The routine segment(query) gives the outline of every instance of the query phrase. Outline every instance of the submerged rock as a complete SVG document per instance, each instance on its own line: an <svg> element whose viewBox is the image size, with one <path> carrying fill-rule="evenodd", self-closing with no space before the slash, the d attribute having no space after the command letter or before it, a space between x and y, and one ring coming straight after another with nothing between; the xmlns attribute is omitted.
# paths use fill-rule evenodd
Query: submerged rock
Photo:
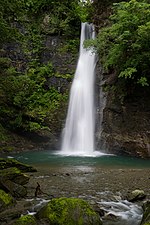
<svg viewBox="0 0 150 225"><path fill-rule="evenodd" d="M102 225L102 223L99 216L91 207L87 202L81 199L73 198L68 198L62 197L64 198L57 198L53 199L36 214L37 219L48 219L48 220L51 225L56 225L54 224L61 225Z"/></svg>

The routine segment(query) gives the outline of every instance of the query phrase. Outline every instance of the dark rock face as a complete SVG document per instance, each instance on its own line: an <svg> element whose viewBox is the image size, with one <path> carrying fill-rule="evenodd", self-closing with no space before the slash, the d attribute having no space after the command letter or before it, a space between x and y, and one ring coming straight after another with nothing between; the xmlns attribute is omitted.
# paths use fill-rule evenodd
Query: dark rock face
<svg viewBox="0 0 150 225"><path fill-rule="evenodd" d="M75 71L76 64L77 60L77 57L72 53L63 49L65 42L62 37L56 36L47 35L46 37L45 35L44 50L39 58L41 58L41 62L44 63L52 62L53 65L56 70L57 71L61 74L71 73Z"/></svg>
<svg viewBox="0 0 150 225"><path fill-rule="evenodd" d="M3 184L3 189L4 189L8 192L14 197L18 198L25 197L27 194L27 189L23 186L16 183L10 180L5 180L1 183Z"/></svg>
<svg viewBox="0 0 150 225"><path fill-rule="evenodd" d="M105 151L119 155L129 155L139 157L150 157L150 125L149 121L150 115L150 98L149 100L150 91L148 88L138 87L132 91L132 88L129 92L125 97L120 95L112 87L110 89L107 93L107 98L105 107L103 111L103 117L101 139L99 136L97 139L97 149L105 149ZM100 129L99 127L97 132L98 134ZM97 119L100 120L100 118Z"/></svg>

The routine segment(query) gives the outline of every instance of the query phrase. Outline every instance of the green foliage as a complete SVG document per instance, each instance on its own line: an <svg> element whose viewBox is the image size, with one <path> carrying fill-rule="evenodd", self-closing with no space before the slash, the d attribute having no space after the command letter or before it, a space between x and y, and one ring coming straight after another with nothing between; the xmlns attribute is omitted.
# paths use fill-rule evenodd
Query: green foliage
<svg viewBox="0 0 150 225"><path fill-rule="evenodd" d="M41 28L43 33L57 34L64 35L69 36L67 37L74 36L71 34L75 34L79 34L77 27L78 28L80 24L80 19L74 7L75 4L75 7L78 3L78 0L72 1L74 0L68 1L62 1L64 2L49 0L29 0L26 2L26 6L29 17L35 20L39 20L39 15L43 14L43 18L41 18L41 22L44 24L41 23Z"/></svg>
<svg viewBox="0 0 150 225"><path fill-rule="evenodd" d="M36 68L31 68L24 74L20 74L16 76L12 68L13 73L11 75L9 67L5 72L6 76L5 76L0 79L1 83L0 85L1 87L0 95L6 97L1 100L1 110L0 114L1 118L1 123L5 124L7 121L6 126L14 129L18 128L22 128L26 130L38 130L42 128L46 128L46 120L48 120L51 124L54 119L60 107L66 102L67 98L66 93L62 94L58 92L58 90L53 87L47 89L45 85L48 77L54 76L53 68L51 63Z"/></svg>
<svg viewBox="0 0 150 225"><path fill-rule="evenodd" d="M18 34L14 24L14 20L16 22L19 17L23 14L24 10L24 0L6 0L4 1L0 0L0 36L0 45L1 45L6 42L11 41L17 38Z"/></svg>
<svg viewBox="0 0 150 225"><path fill-rule="evenodd" d="M85 1L78 1L78 4L74 4L75 10L77 14L82 22L86 22L89 21L90 23L91 19L90 16L92 13L93 11L92 4L93 3L89 0Z"/></svg>
<svg viewBox="0 0 150 225"><path fill-rule="evenodd" d="M59 122L63 117L62 109L65 109L68 99L68 90L60 92L60 88L50 83L50 80L61 80L66 79L69 83L72 79L72 75L67 73L65 74L61 74L54 69L52 63L50 62L45 65L42 62L42 56L45 46L46 35L58 35L62 36L64 45L60 45L59 51L57 53L62 55L67 52L76 54L79 44L80 24L89 18L91 7L91 2L82 3L77 0L68 0L64 1L54 0L6 0L4 1L0 0L0 31L1 35L0 40L0 53L3 58L0 58L0 122L5 129L12 130L20 130L37 131L41 129L49 129L58 130ZM4 130L2 133L3 140L7 140ZM72 57L66 61L67 66L72 61Z"/></svg>
<svg viewBox="0 0 150 225"><path fill-rule="evenodd" d="M150 4L143 1L132 0L129 2L122 2L114 4L113 11L113 15L109 18L111 19L111 23L109 27L104 28L99 32L97 40L95 41L95 45L99 54L102 63L106 71L112 70L115 70L119 78L126 79L130 79L130 81L135 82L142 85L142 86L149 85L150 79L150 73L149 69L150 61L150 41L149 43L150 35Z"/></svg>
<svg viewBox="0 0 150 225"><path fill-rule="evenodd" d="M2 125L0 123L0 140L3 142L8 141L8 139L9 139L6 131ZM0 149L1 151L1 147Z"/></svg>
<svg viewBox="0 0 150 225"><path fill-rule="evenodd" d="M54 76L55 72L54 74L54 69L52 63L48 63L47 65L42 65L38 67L34 68L36 67L30 67L27 72L27 74L30 78L32 80L36 80L36 82L40 84L44 84L45 83L47 78Z"/></svg>
<svg viewBox="0 0 150 225"><path fill-rule="evenodd" d="M68 52L76 54L78 49L79 43L79 39L70 39L72 40L67 40L65 44L64 42L64 45L60 47L59 51L60 53L64 53Z"/></svg>
<svg viewBox="0 0 150 225"><path fill-rule="evenodd" d="M63 2L50 0L12 0L0 1L0 7L1 11L0 16L0 31L1 35L0 39L1 47L1 55L7 56L0 59L0 104L1 108L0 115L0 122L5 128L17 130L18 129L34 131L42 129L49 129L48 127L56 128L57 126L58 116L61 119L60 111L65 107L68 97L67 90L62 93L48 81L50 78L55 79L66 79L70 81L73 77L69 74L60 74L56 71L55 71L51 62L45 65L41 63L41 55L44 48L45 34L50 34L63 35L65 44L61 50L61 54L68 52L75 53L79 42L80 22L80 18L76 10L76 5L78 5L78 0L68 0ZM3 44L8 45L8 41L12 43L12 39L17 48L12 48L11 51L7 54L7 50L3 49ZM3 139L6 139L4 132L2 132ZM9 55L12 60L7 57ZM17 59L21 56L21 60ZM21 67L18 65L24 65Z"/></svg>
<svg viewBox="0 0 150 225"><path fill-rule="evenodd" d="M4 70L5 70L5 67L7 69L11 64L11 60L8 58L0 58L0 72Z"/></svg>

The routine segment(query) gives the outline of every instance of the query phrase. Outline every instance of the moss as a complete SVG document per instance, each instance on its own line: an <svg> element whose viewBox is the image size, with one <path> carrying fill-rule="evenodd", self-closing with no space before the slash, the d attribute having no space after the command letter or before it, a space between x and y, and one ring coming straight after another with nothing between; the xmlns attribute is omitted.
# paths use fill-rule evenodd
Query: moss
<svg viewBox="0 0 150 225"><path fill-rule="evenodd" d="M4 207L12 204L13 203L13 199L9 194L5 193L6 192L0 189L0 199L3 203L3 205Z"/></svg>
<svg viewBox="0 0 150 225"><path fill-rule="evenodd" d="M27 184L30 178L30 177L23 173L18 169L16 167L12 167L10 168L2 169L0 172L0 179L3 179L3 181L6 180L10 180L14 182L15 183L22 185Z"/></svg>
<svg viewBox="0 0 150 225"><path fill-rule="evenodd" d="M144 203L143 208L143 216L141 225L150 225L150 201L148 201Z"/></svg>
<svg viewBox="0 0 150 225"><path fill-rule="evenodd" d="M57 199L52 199L45 207L41 209L39 213L37 213L37 217L40 218L47 218L49 221L51 225L56 225L54 224L61 225L81 225L85 224L94 225L100 225L101 223L99 216L96 213L89 205L87 202L81 199L73 198L59 198Z"/></svg>
<svg viewBox="0 0 150 225"><path fill-rule="evenodd" d="M0 169L4 169L12 167L16 167L17 168L22 172L36 172L37 170L31 166L30 166L26 164L24 164L14 159L10 159L0 158Z"/></svg>
<svg viewBox="0 0 150 225"><path fill-rule="evenodd" d="M22 216L16 221L15 222L13 225L36 225L37 224L36 221L35 217L31 215L26 215Z"/></svg>
<svg viewBox="0 0 150 225"><path fill-rule="evenodd" d="M12 168L6 168L6 169L1 171L0 174L2 174L6 176L6 175L11 174L19 174L22 172L20 170L15 167L10 167Z"/></svg>

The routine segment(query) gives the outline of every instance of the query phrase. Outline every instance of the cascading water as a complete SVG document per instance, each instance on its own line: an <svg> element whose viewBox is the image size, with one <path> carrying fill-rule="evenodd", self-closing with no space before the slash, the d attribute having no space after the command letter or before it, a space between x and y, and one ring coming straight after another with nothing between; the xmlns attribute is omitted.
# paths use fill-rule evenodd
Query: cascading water
<svg viewBox="0 0 150 225"><path fill-rule="evenodd" d="M91 39L95 39L95 34L93 24L83 23L82 24L80 42L80 53L77 66L76 71L72 85L71 90L69 105L67 117L65 127L63 133L63 140L62 145L61 154L68 155L89 155L93 156L94 148L94 131L95 127L94 108L94 78L95 72L96 58L95 54L92 49L88 49L84 48L83 44L84 40Z"/></svg>

